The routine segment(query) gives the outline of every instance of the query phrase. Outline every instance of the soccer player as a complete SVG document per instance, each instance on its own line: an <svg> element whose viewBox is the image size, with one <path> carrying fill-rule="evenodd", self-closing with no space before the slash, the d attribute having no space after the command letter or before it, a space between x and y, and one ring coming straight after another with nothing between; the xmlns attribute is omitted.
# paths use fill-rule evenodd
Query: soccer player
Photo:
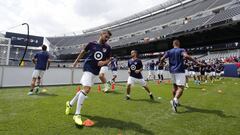
<svg viewBox="0 0 240 135"><path fill-rule="evenodd" d="M201 76L200 71L200 66L195 64L193 66L194 72L194 76L195 84L200 85L200 74ZM197 60L196 57L195 60Z"/></svg>
<svg viewBox="0 0 240 135"><path fill-rule="evenodd" d="M110 31L106 30L105 30L100 33L100 36L98 41L88 43L88 45L82 50L73 64L73 67L77 67L76 66L81 58L86 54L86 58L83 67L83 74L81 79L81 83L83 86L83 90L79 91L75 96L70 102L68 100L66 103L66 110L65 112L67 116L69 114L72 107L77 100L77 106L75 114L73 117L74 121L76 125L82 126L81 113L81 109L88 93L89 93L94 83L94 80L99 74L101 67L104 66L110 62L111 52L111 47L106 43L112 35Z"/></svg>
<svg viewBox="0 0 240 135"><path fill-rule="evenodd" d="M206 69L205 61L203 59L201 63L204 63L204 65L200 67L200 69L201 79L200 77L201 82L205 82L205 77L206 79L205 75Z"/></svg>
<svg viewBox="0 0 240 135"><path fill-rule="evenodd" d="M211 73L211 67L209 63L207 63L205 67L205 83L209 82L208 81L208 76L209 78L210 79L211 79L211 75L210 77Z"/></svg>
<svg viewBox="0 0 240 135"><path fill-rule="evenodd" d="M165 64L167 63L165 62L161 63L160 60L161 59L162 55L161 57L160 55L159 60L156 64L157 66L157 72L158 70L157 74L160 81L161 83L164 79L163 74Z"/></svg>
<svg viewBox="0 0 240 135"><path fill-rule="evenodd" d="M117 59L113 57L110 63L110 67L112 72L113 78L111 80L112 84L113 82L114 84L117 77L118 63Z"/></svg>
<svg viewBox="0 0 240 135"><path fill-rule="evenodd" d="M33 57L32 61L35 65L35 68L32 75L31 89L30 90L28 93L28 95L33 95L33 92L35 88L35 91L36 95L39 91L39 87L45 71L47 69L49 69L50 64L49 55L47 51L47 47L46 45L42 45L42 51L39 52L35 54L34 59ZM36 81L37 83L37 87L35 87Z"/></svg>
<svg viewBox="0 0 240 135"><path fill-rule="evenodd" d="M148 75L147 80L150 80L152 76L153 80L155 80L155 73L154 72L155 68L155 64L154 60L152 60L149 65L149 71Z"/></svg>
<svg viewBox="0 0 240 135"><path fill-rule="evenodd" d="M185 74L184 63L184 59L187 59L196 63L198 63L196 60L191 57L186 53L185 49L181 48L180 47L180 41L176 39L176 40L173 41L173 46L174 48L166 52L164 56L161 58L161 62L165 61L164 60L164 59L169 58L169 70L171 74L173 85L173 100L170 101L172 108L174 112L177 112L177 107L179 104L179 100L181 96L182 96L186 81Z"/></svg>
<svg viewBox="0 0 240 135"><path fill-rule="evenodd" d="M210 64L210 69L211 73L210 71L210 77L211 83L213 83L216 75L216 71L215 73L216 69L215 63L214 65L212 61Z"/></svg>
<svg viewBox="0 0 240 135"><path fill-rule="evenodd" d="M131 86L135 84L135 83L139 83L148 93L150 97L151 100L154 100L154 98L147 85L146 81L144 80L142 75L141 72L143 69L142 61L139 59L138 58L138 52L136 50L132 50L131 53L131 57L132 57L128 62L128 71L129 75L127 83L127 91L126 100L129 100L130 98L130 96Z"/></svg>

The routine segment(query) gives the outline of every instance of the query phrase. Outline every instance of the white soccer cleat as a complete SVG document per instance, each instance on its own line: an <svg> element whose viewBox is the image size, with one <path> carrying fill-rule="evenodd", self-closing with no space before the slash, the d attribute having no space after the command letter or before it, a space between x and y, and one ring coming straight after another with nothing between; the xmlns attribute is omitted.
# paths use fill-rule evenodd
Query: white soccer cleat
<svg viewBox="0 0 240 135"><path fill-rule="evenodd" d="M30 95L28 96L33 95L33 92L30 91L30 93L29 91L27 95Z"/></svg>

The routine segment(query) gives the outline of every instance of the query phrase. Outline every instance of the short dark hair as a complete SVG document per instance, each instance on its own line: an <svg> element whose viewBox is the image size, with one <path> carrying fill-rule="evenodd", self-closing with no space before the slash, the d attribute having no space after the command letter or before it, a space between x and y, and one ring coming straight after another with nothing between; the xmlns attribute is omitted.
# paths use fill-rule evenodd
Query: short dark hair
<svg viewBox="0 0 240 135"><path fill-rule="evenodd" d="M46 45L42 45L42 50L45 51L47 50L47 46Z"/></svg>
<svg viewBox="0 0 240 135"><path fill-rule="evenodd" d="M104 30L101 32L106 32L111 36L112 36L112 32L111 34L110 30Z"/></svg>

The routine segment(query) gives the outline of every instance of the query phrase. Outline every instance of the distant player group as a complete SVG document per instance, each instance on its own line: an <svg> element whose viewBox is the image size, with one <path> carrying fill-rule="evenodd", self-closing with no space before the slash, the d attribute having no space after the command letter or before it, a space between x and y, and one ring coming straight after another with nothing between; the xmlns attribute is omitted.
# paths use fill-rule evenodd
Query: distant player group
<svg viewBox="0 0 240 135"><path fill-rule="evenodd" d="M185 49L180 48L180 40L173 40L173 48L163 54L155 64L153 60L149 65L149 75L146 80L150 80L152 76L155 80L155 71L157 68L157 75L159 80L163 82L164 78L163 72L167 66L171 74L173 86L173 98L170 103L174 112L177 112L177 108L179 105L179 100L183 93L185 87L189 87L187 82L189 77L193 76L196 84L200 84L202 82L206 82L209 76L212 83L215 78L220 76L223 70L223 65L219 61L217 64L212 62L208 63L204 61L199 62L197 59L191 57L186 53ZM80 82L83 87L83 89L76 93L76 94L71 100L66 102L66 109L65 111L66 115L69 115L74 104L76 103L76 110L73 119L76 125L82 126L83 124L81 117L81 109L87 96L91 89L94 84L96 78L98 77L104 85L104 92L106 92L110 89L106 79L106 75L109 64L113 75L111 82L115 83L117 76L117 62L116 58L113 58L111 48L107 43L111 36L111 32L107 30L103 30L100 34L98 41L91 42L87 44L85 48L81 51L73 64L73 67L76 67L81 59L85 57L83 68L83 74ZM131 59L128 60L128 70L129 76L127 80L126 96L125 99L130 101L131 86L137 83L141 85L147 93L150 99L150 100L154 100L154 97L142 75L143 65L142 61L138 57L138 52L135 50L131 50ZM31 88L28 95L31 95L38 91L39 86L45 70L49 68L50 62L48 53L46 51L46 46L42 46L42 51L38 53L34 56L33 61L35 64L35 69L33 73L32 79ZM164 60L168 58L170 60L167 62ZM37 87L34 86L37 81Z"/></svg>

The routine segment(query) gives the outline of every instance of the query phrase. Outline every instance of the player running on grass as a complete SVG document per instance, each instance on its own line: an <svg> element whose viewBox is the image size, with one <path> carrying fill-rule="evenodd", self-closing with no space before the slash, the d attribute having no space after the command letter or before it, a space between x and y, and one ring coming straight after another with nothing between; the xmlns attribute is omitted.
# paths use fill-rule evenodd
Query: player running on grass
<svg viewBox="0 0 240 135"><path fill-rule="evenodd" d="M143 69L142 61L139 59L138 58L138 54L136 50L132 50L131 53L131 57L132 57L128 62L128 71L129 75L127 83L127 91L126 100L129 100L130 98L131 86L135 84L135 83L139 83L148 93L150 97L150 99L154 100L153 96L149 89L145 80L144 80L142 75L141 72Z"/></svg>
<svg viewBox="0 0 240 135"><path fill-rule="evenodd" d="M35 54L34 59L33 57L32 61L35 65L35 68L32 75L31 89L30 90L28 93L28 95L33 95L33 92L35 88L35 91L36 95L39 91L39 87L40 87L41 80L43 77L45 70L49 68L50 64L49 55L47 51L47 46L45 45L42 46L42 51L39 52ZM35 87L36 81L37 83L37 87Z"/></svg>
<svg viewBox="0 0 240 135"><path fill-rule="evenodd" d="M176 112L177 112L177 107L179 104L179 98L182 96L184 88L186 82L185 73L184 62L184 58L199 64L196 60L191 57L186 53L185 49L181 48L180 47L180 41L178 40L174 40L173 43L173 49L167 51L163 57L161 58L161 62L165 61L164 60L164 59L169 58L169 69L171 74L173 85L173 89L172 94L173 92L173 98L170 102L172 106L173 111Z"/></svg>
<svg viewBox="0 0 240 135"><path fill-rule="evenodd" d="M117 77L118 63L118 61L116 57L113 57L111 60L110 64L110 68L112 72L113 77L110 82L111 83L115 83L115 81Z"/></svg>
<svg viewBox="0 0 240 135"><path fill-rule="evenodd" d="M83 90L77 92L73 99L69 102L68 100L66 103L66 110L65 112L67 116L69 114L72 107L77 100L77 106L75 114L73 117L74 121L76 125L82 126L81 113L81 109L83 105L84 100L85 100L87 95L90 91L94 83L94 80L99 74L101 67L109 63L110 62L111 52L111 47L107 44L106 43L112 35L110 31L105 30L101 32L98 42L91 42L82 50L73 64L73 67L77 67L76 66L81 58L86 54L86 57L83 68L83 74L81 79L81 83L83 86Z"/></svg>

